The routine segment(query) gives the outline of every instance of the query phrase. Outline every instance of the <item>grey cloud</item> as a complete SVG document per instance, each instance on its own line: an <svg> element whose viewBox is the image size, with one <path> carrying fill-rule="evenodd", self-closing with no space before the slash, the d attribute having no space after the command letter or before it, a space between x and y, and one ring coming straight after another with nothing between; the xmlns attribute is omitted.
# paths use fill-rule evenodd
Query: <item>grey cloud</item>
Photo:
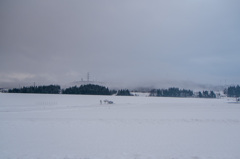
<svg viewBox="0 0 240 159"><path fill-rule="evenodd" d="M229 1L220 0L204 1L191 1L187 0L179 1L146 1L142 0L120 1L110 1L106 0L100 1L77 1L73 0L67 1L46 0L40 1L33 0L9 1L1 1L0 10L0 71L1 75L0 83L12 82L16 80L20 83L27 80L11 75L30 75L27 81L46 81L43 83L67 83L82 79L88 71L98 80L116 83L127 83L124 85L142 85L146 83L159 83L166 86L167 81L173 84L182 81L192 81L198 83L213 84L221 80L227 80L231 83L240 83L240 78L238 74L239 62L239 53L240 47L238 43L240 39L239 2L235 0Z"/></svg>

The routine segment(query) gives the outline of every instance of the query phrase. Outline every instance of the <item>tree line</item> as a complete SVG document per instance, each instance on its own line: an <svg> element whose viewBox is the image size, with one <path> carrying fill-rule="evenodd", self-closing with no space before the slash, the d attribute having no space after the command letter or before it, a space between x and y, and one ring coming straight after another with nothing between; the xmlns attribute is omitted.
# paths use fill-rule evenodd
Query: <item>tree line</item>
<svg viewBox="0 0 240 159"><path fill-rule="evenodd" d="M111 95L111 91L107 88L103 86L96 85L90 84L86 85L82 85L78 87L76 86L72 87L62 90L62 94L82 94L97 95Z"/></svg>
<svg viewBox="0 0 240 159"><path fill-rule="evenodd" d="M208 92L209 91L204 91L202 92L198 92L198 97L201 98L216 98L216 94L212 91Z"/></svg>
<svg viewBox="0 0 240 159"><path fill-rule="evenodd" d="M150 96L165 97L191 97L208 98L216 98L216 94L212 91L208 92L210 91L204 91L200 92L200 91L194 94L195 93L191 90L182 89L176 88L170 88L166 89L154 89L150 91Z"/></svg>
<svg viewBox="0 0 240 159"><path fill-rule="evenodd" d="M128 89L118 90L110 90L106 87L92 84L86 84L88 85L75 86L64 89L60 89L62 88L58 85L40 86L33 86L18 88L9 89L8 92L9 93L37 93L42 94L40 93L49 94L75 94L94 95L112 95L114 94L120 96L131 96L131 94L129 90Z"/></svg>
<svg viewBox="0 0 240 159"><path fill-rule="evenodd" d="M47 94L59 94L61 91L61 87L58 85L51 85L47 86L32 86L28 87L16 88L8 90L9 93L32 93Z"/></svg>
<svg viewBox="0 0 240 159"><path fill-rule="evenodd" d="M9 89L8 92L11 93L36 93L43 94L41 93L50 94L61 94L59 93L66 94L78 94L99 95L113 95L113 94L121 96L132 96L132 95L128 89L114 90L110 90L106 87L92 84L88 84L86 85L76 86L63 89L58 85L38 86L34 86L18 88ZM195 93L191 90L182 89L176 88L172 87L174 88L162 89L152 89L150 92L150 96L163 97L189 97L210 98L216 98L216 94L212 91L203 91L195 92ZM231 86L225 89L224 92L228 97L240 97L240 86L238 85L236 86Z"/></svg>
<svg viewBox="0 0 240 159"><path fill-rule="evenodd" d="M154 89L150 91L150 96L165 97L192 97L193 95L193 91L189 90L182 89L182 90L178 88L170 88L166 89Z"/></svg>
<svg viewBox="0 0 240 159"><path fill-rule="evenodd" d="M240 97L240 86L238 85L236 86L231 86L224 90L224 93L229 97Z"/></svg>
<svg viewBox="0 0 240 159"><path fill-rule="evenodd" d="M117 93L118 96L132 96L132 95L128 89L124 89L122 90L118 90Z"/></svg>

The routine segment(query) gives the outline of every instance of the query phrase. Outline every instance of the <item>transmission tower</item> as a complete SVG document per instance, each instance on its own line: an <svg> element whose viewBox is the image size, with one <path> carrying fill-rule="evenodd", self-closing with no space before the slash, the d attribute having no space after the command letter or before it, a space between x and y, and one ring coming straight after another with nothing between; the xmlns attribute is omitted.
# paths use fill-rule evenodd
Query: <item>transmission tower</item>
<svg viewBox="0 0 240 159"><path fill-rule="evenodd" d="M87 80L89 83L90 79L90 73L88 71L87 76Z"/></svg>

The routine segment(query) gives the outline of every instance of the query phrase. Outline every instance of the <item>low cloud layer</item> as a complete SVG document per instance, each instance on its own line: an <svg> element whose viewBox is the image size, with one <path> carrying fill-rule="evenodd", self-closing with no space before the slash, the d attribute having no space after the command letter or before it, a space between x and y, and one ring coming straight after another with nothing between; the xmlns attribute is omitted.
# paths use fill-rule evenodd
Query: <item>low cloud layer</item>
<svg viewBox="0 0 240 159"><path fill-rule="evenodd" d="M91 79L107 83L120 84L124 86L137 85L163 85L179 85L179 83L222 84L240 84L239 68L240 48L240 12L239 8L240 2L236 0L228 1L221 0L203 1L178 0L168 1L146 1L142 0L118 1L110 1L106 0L100 1L78 1L46 0L40 1L34 0L12 1L2 0L0 4L0 88L9 85L30 84L34 82L41 84L65 84L86 78L86 74L90 71Z"/></svg>

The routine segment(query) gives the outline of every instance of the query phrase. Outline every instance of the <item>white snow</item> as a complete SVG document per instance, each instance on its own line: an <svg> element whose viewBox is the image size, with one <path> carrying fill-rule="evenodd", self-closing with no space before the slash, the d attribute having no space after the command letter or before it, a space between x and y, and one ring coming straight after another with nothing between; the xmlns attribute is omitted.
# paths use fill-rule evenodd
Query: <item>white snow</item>
<svg viewBox="0 0 240 159"><path fill-rule="evenodd" d="M150 96L150 93L146 93L138 92L130 92L131 94L135 96L146 97Z"/></svg>
<svg viewBox="0 0 240 159"><path fill-rule="evenodd" d="M235 104L226 99L173 98L151 97L132 97L104 96L70 95L48 95L26 94L6 94L0 93L0 159L240 159L240 104ZM100 104L100 100L106 100L112 100L115 104Z"/></svg>

